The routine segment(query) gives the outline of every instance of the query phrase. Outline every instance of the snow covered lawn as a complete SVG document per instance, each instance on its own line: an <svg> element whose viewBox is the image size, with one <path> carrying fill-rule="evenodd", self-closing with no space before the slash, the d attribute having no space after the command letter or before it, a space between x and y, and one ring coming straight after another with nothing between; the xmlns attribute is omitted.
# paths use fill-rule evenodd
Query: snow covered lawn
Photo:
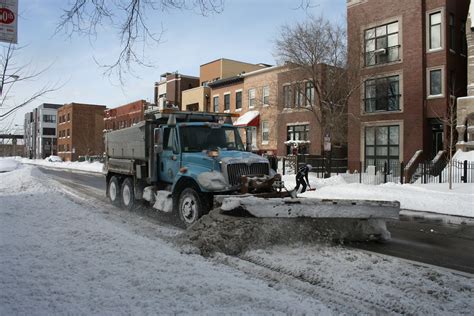
<svg viewBox="0 0 474 316"><path fill-rule="evenodd" d="M97 162L93 162L91 163L86 161L82 162L77 162L66 161L62 162L54 161L49 161L46 159L30 159L18 157L14 157L15 161L25 164L36 165L50 168L61 169L65 169L72 170L89 172L98 173L102 173L103 163ZM2 160L7 161L11 161L11 158L0 158L0 165L4 163Z"/></svg>

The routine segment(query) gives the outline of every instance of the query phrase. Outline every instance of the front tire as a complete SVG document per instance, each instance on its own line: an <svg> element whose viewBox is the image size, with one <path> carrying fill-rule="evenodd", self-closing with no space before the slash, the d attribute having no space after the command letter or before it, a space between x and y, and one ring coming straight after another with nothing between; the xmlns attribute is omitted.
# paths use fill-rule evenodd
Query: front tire
<svg viewBox="0 0 474 316"><path fill-rule="evenodd" d="M134 187L131 178L127 178L123 181L121 189L121 202L123 207L128 210L131 211L135 209L136 203L134 193Z"/></svg>
<svg viewBox="0 0 474 316"><path fill-rule="evenodd" d="M205 205L201 196L192 188L186 188L181 192L178 205L178 213L181 223L188 227L192 225L204 214L205 210Z"/></svg>
<svg viewBox="0 0 474 316"><path fill-rule="evenodd" d="M120 206L120 187L118 179L116 176L112 176L109 182L107 191L109 199L112 204L116 206Z"/></svg>

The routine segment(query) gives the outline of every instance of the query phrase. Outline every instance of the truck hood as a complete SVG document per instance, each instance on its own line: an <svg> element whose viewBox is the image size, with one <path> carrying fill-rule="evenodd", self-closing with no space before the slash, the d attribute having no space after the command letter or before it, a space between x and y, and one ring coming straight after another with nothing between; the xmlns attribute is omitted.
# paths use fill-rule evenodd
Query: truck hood
<svg viewBox="0 0 474 316"><path fill-rule="evenodd" d="M263 157L249 152L239 151L219 151L219 156L215 158L208 157L207 153L203 151L198 153L187 153L183 154L183 161L184 165L190 164L199 166L206 169L220 171L220 165L226 165L236 163L252 164L253 163L268 163L267 159Z"/></svg>
<svg viewBox="0 0 474 316"><path fill-rule="evenodd" d="M238 163L244 163L248 164L253 163L268 163L267 159L261 156L254 154L250 152L236 151L220 151L220 154L218 158L223 163L227 164Z"/></svg>

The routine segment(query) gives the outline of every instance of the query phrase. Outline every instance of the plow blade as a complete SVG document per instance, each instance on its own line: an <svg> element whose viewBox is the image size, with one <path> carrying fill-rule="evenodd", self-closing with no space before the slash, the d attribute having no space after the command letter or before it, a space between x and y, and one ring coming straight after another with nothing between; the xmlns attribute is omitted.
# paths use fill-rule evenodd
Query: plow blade
<svg viewBox="0 0 474 316"><path fill-rule="evenodd" d="M254 217L269 218L297 218L301 217L316 218L342 218L365 219L399 219L400 203L396 201L345 200L339 199L293 198L261 198L252 196L240 197L232 196L222 197L220 203L222 212L232 212L239 210L245 210Z"/></svg>

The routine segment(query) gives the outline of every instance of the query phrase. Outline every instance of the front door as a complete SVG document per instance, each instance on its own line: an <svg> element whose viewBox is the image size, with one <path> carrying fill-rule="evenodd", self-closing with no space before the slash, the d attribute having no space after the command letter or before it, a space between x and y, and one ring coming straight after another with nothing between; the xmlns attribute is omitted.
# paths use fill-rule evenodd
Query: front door
<svg viewBox="0 0 474 316"><path fill-rule="evenodd" d="M432 150L430 158L432 159L436 156L438 152L444 149L443 138L443 125L441 124L432 124L431 128L432 130Z"/></svg>
<svg viewBox="0 0 474 316"><path fill-rule="evenodd" d="M160 156L160 161L159 176L160 180L164 182L173 183L176 175L178 173L180 165L179 145L178 141L176 128L164 128L163 141L163 150Z"/></svg>

